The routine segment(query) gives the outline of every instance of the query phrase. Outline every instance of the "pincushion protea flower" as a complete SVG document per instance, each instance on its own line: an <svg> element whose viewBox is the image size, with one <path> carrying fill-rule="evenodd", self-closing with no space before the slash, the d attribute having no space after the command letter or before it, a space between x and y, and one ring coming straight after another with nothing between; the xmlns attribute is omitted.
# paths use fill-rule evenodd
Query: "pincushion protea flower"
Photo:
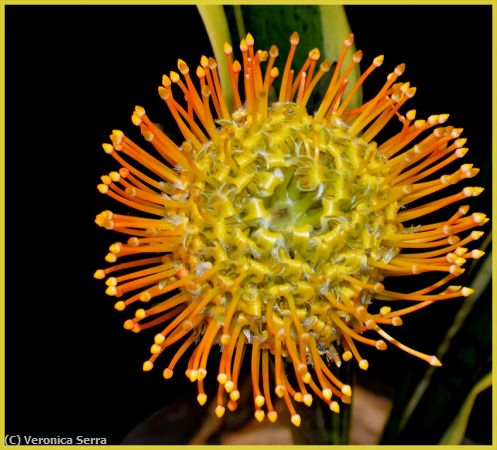
<svg viewBox="0 0 497 450"><path fill-rule="evenodd" d="M235 409L240 396L238 382L245 351L249 347L255 419L276 421L273 392L286 402L294 426L301 423L293 402L311 405L314 395L327 403L332 411L339 411L339 401L350 403L351 387L338 380L331 367L354 358L362 370L369 364L361 355L357 342L385 350L387 342L436 366L439 360L400 343L385 330L386 325L401 326L403 316L438 301L471 295L470 288L448 284L464 271L462 267L468 258L479 258L483 252L465 247L483 233L469 230L488 221L482 213L469 214L469 205L450 208L454 203L481 194L481 187L466 187L459 192L435 200L431 195L479 172L469 163L450 174L436 175L443 168L467 153L460 129L444 125L449 115L432 115L426 120L416 120L414 109L402 115L400 109L416 90L406 82L397 82L405 69L402 63L391 72L377 95L356 109L348 104L367 77L384 62L378 55L346 95L347 76L362 57L361 50L354 53L351 64L344 68L344 58L354 39L351 34L345 41L325 94L314 115L305 108L316 85L333 66L325 59L318 67L319 49L312 49L304 65L297 72L291 68L299 37L294 32L274 103L270 103L273 82L280 74L275 64L278 48L254 51L254 39L249 33L240 45L243 62L234 61L232 46L225 45L234 106L231 111L221 88L215 59L203 56L193 78L185 61L178 60L179 73L164 75L159 91L185 140L179 147L150 120L142 107L136 106L131 119L156 152L146 151L117 129L102 147L123 167L102 177L99 191L138 211L136 215L103 212L96 217L97 225L131 236L125 241L112 244L105 261L115 264L94 273L97 279L107 278L107 294L119 298L115 306L118 311L140 304L124 327L135 332L151 328L159 329L142 370L150 371L163 350L176 344L178 349L162 373L166 379L171 378L178 360L189 351L187 377L198 385L198 403L206 404L203 382L212 347L220 346L216 416ZM382 282L386 276L408 276L439 271L441 279L412 293L386 290ZM394 118L401 129L389 139L377 144L373 139ZM447 211L445 221L421 223L421 218L439 210ZM374 299L393 305L398 300L412 301L413 305L396 310L389 306L376 307Z"/></svg>

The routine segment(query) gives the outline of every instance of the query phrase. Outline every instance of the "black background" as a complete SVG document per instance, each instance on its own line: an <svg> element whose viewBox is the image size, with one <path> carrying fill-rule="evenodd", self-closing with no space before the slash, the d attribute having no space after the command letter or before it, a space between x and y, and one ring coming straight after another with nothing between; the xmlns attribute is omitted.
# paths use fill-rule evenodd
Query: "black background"
<svg viewBox="0 0 497 450"><path fill-rule="evenodd" d="M196 394L181 375L164 383L159 370L144 374L140 366L148 354L151 336L134 335L122 329L123 316L113 309L113 299L104 295L104 285L92 278L94 270L102 266L107 246L119 238L92 223L97 212L112 206L95 189L100 175L117 168L100 147L113 128L121 128L140 139L129 118L135 104L143 105L153 120L164 123L167 130L174 129L165 106L156 93L162 74L174 69L179 56L195 67L200 55L212 53L195 6L114 7L50 6L6 6L6 428L7 433L104 436L116 444L137 423L187 392L193 402ZM405 61L408 67L403 78L419 89L408 108L417 108L419 119L433 113L451 113L451 125L464 127L471 151L469 160L482 168L479 180L490 180L491 112L491 7L358 7L346 7L358 48L364 50L364 69L377 54L385 54L384 67L366 84L365 97L370 97L395 65ZM390 368L421 364L392 349L370 365L372 373L394 389L397 377ZM406 319L401 335L409 335L429 325L429 314ZM478 200L478 210L490 211L490 187ZM423 349L428 351L430 336L422 335Z"/></svg>

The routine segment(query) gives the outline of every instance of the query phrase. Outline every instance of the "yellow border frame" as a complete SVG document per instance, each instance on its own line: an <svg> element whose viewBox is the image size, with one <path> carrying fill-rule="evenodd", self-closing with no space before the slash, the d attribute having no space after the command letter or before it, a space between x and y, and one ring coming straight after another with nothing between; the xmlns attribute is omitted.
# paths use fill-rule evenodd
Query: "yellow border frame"
<svg viewBox="0 0 497 450"><path fill-rule="evenodd" d="M251 0L250 2L238 0L227 2L215 0L208 1L204 0L190 1L146 0L142 2L135 0L84 0L46 1L38 3L31 0L0 0L0 81L0 109L2 116L0 123L0 334L0 411L5 412L5 231L5 52L5 6L12 5L152 5L166 5L181 4L186 5L209 4L269 4L264 0ZM371 5L492 5L492 35L493 43L497 43L497 7L496 0L383 0L364 0L360 1L346 0L341 1L325 0L313 0L312 4L323 5L352 5L356 4ZM492 136L492 192L497 194L497 127L493 127ZM497 60L494 50L492 65L492 113L495 121L497 117ZM365 446L347 446L347 448L354 448L364 450L380 448L387 450L396 450L403 447L411 449L426 449L426 446L386 446L367 445ZM494 425L493 430L493 444L489 446L464 446L469 450L474 449L481 450L493 448L497 445L496 428ZM0 421L0 449L7 448L4 443L5 429L5 413ZM270 4L301 4L305 1L279 0L270 0ZM314 446L294 446L276 445L269 447L285 449L307 449ZM493 418L497 418L497 393L494 387L493 392ZM493 347L493 382L495 382L496 364L496 351ZM222 448L248 449L254 447L249 445L228 446ZM497 324L497 307L493 307L492 323ZM497 299L497 283L493 283L492 298ZM495 243L497 236L497 230L494 224L491 231ZM496 275L496 256L494 251L493 258L493 275ZM496 326L493 326L492 341L497 342ZM172 450L181 449L186 446L172 445L166 447ZM110 445L104 447L111 449L122 449L120 445ZM194 450L208 447L192 445L187 447ZM460 446L443 446L446 450L457 449ZM494 196L491 200L494 212L497 203ZM163 448L167 446L147 446L147 449ZM125 446L131 449L140 449L144 446ZM79 446L71 446L65 448L82 448ZM217 446L207 446L211 448ZM44 446L49 448L53 446Z"/></svg>

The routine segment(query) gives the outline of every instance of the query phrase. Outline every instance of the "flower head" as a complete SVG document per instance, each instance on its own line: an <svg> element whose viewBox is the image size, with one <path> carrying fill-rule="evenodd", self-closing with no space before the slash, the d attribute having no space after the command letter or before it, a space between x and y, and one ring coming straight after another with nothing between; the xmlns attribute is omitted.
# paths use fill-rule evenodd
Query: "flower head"
<svg viewBox="0 0 497 450"><path fill-rule="evenodd" d="M327 403L332 411L339 411L339 401L350 403L351 388L335 377L333 367L353 358L364 371L369 363L361 356L359 343L384 350L391 344L436 366L439 360L400 343L384 329L402 324L402 316L438 301L471 295L471 289L449 284L460 274L467 259L480 257L482 252L465 247L483 234L472 229L488 221L482 213L468 214L469 206L452 206L457 202L479 195L483 188L465 186L460 192L439 198L434 194L479 172L468 163L451 173L439 174L443 168L467 153L460 129L445 125L447 113L416 120L414 109L401 114L401 107L416 91L408 82L397 81L404 71L403 63L390 72L378 94L357 108L350 108L351 99L371 72L381 66L384 57L378 55L356 83L346 91L348 73L362 60L362 51L355 52L351 63L344 68L344 59L354 40L348 35L336 65L320 60L319 49L311 49L303 68L291 69L299 37L293 32L277 92L272 83L280 74L275 64L278 48L254 51L254 38L249 34L240 43L242 62L233 60L233 47L225 45L234 108L226 102L214 58L202 57L194 77L185 61L178 60L178 71L164 76L159 91L185 140L178 146L150 120L142 107L136 106L131 119L155 150L145 150L117 129L103 147L122 167L104 176L97 189L136 211L130 215L104 211L96 217L96 224L129 236L127 241L114 243L105 259L112 265L95 273L95 278L106 278L107 294L118 298L115 308L120 311L139 305L123 326L135 332L151 328L158 330L143 370L151 370L164 349L174 345L177 349L171 360L164 363L164 378L169 379L182 355L188 354L187 377L198 385L198 402L203 405L208 400L203 388L208 358L214 346L221 346L216 414L235 409L239 398L238 381L243 357L249 347L255 417L275 422L274 395L284 399L294 425L301 423L293 402L312 403L314 395ZM384 288L384 277L417 275L427 272L440 273L438 280L413 292L397 292ZM333 71L324 97L314 115L305 108L317 84L328 71ZM400 128L390 139L374 142L375 137L392 119ZM447 210L445 220L431 224L430 213ZM396 300L413 301L410 307L394 309ZM378 307L376 299L393 306Z"/></svg>

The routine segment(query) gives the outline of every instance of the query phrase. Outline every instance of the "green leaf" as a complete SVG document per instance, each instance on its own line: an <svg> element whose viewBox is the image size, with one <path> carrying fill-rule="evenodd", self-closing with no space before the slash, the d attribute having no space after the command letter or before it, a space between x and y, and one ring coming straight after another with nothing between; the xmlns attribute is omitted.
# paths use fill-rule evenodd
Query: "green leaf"
<svg viewBox="0 0 497 450"><path fill-rule="evenodd" d="M224 42L231 43L231 38L229 32L228 22L222 5L198 5L197 7L202 19L208 35L218 66L218 71L225 99L228 104L232 104L231 84L226 59L224 53Z"/></svg>
<svg viewBox="0 0 497 450"><path fill-rule="evenodd" d="M462 443L470 416L477 396L492 385L492 372L489 372L474 386L465 401L456 418L439 443L442 445L457 445Z"/></svg>
<svg viewBox="0 0 497 450"><path fill-rule="evenodd" d="M343 40L351 31L343 6L333 5L327 6L319 6L321 17L321 21L323 37L324 51L325 56L332 61L337 58L342 48ZM359 66L356 65L348 77L349 82L348 84L349 88L345 91L346 93L360 77ZM360 89L350 102L350 107L356 107L360 105L362 101L362 89ZM351 62L353 53L356 47L352 47L352 51L348 51L344 66L346 66Z"/></svg>

